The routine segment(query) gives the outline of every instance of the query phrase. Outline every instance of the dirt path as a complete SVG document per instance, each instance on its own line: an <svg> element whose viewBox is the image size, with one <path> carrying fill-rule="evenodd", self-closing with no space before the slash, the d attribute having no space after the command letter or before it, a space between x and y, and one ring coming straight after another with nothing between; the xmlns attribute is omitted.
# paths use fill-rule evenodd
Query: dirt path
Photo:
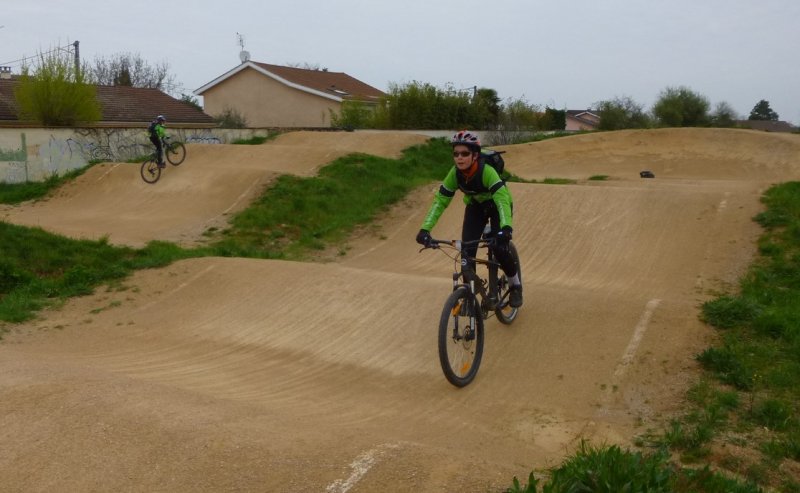
<svg viewBox="0 0 800 493"><path fill-rule="evenodd" d="M319 167L351 152L362 152L379 156L396 157L406 147L427 140L421 135L390 135L356 132L297 132L282 135L272 141L257 146L237 145L191 144L187 146L187 160L178 167L169 166L165 169L161 180L152 186L141 180L139 164L109 163L93 167L72 183L61 188L55 197L19 206L0 206L0 220L24 225L37 226L71 237L96 239L107 236L112 243L141 246L153 239L177 242L186 245L194 244L208 228L224 227L230 215L242 209L262 191L263 187L279 174L312 176Z"/></svg>
<svg viewBox="0 0 800 493"><path fill-rule="evenodd" d="M417 192L388 214L377 233L363 235L340 262L327 264L211 258L182 261L164 269L137 272L123 287L74 300L30 324L13 328L0 345L0 474L8 491L310 491L333 492L402 491L501 491L514 475L526 477L532 468L557 464L582 438L629 445L635 434L657 424L677 408L695 368L693 356L714 334L697 321L698 306L713 290L733 284L752 258L758 229L750 218L760 210L759 194L772 183L800 178L800 139L756 132L712 130L664 130L585 135L507 148L511 171L526 178L573 177L576 185L511 184L515 205L515 237L524 269L526 304L511 328L489 320L484 361L477 379L467 389L455 389L443 379L436 355L435 325L450 285L450 263L438 252L418 253L413 238L435 187ZM461 204L453 203L435 230L437 237L458 234ZM169 171L192 174L196 187L204 186L198 165ZM656 179L639 179L641 169L653 169ZM586 181L594 174L610 175L608 181ZM307 147L299 139L295 155Z"/></svg>

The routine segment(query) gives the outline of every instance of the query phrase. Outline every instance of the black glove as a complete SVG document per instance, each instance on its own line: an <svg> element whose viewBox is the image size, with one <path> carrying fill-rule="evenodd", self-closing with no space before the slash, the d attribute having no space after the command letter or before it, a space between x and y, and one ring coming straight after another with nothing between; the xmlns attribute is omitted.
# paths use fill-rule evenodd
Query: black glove
<svg viewBox="0 0 800 493"><path fill-rule="evenodd" d="M416 242L424 246L429 246L430 243L432 238L428 230L421 229L418 233L416 237Z"/></svg>
<svg viewBox="0 0 800 493"><path fill-rule="evenodd" d="M512 238L512 234L513 230L510 226L505 226L495 235L497 246L507 246L509 242L510 242Z"/></svg>

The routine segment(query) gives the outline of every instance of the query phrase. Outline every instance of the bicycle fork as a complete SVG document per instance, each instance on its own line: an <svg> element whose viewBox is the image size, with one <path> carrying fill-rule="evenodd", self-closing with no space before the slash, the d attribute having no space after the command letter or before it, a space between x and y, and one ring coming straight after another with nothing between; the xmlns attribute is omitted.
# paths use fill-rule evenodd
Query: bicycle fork
<svg viewBox="0 0 800 493"><path fill-rule="evenodd" d="M470 297L462 298L461 302L453 307L451 315L453 319L452 337L454 341L460 341L466 343L474 340L476 332L476 318L477 309L475 301L475 282L472 278L468 284L459 284L460 273L453 272L453 289L454 291L463 286L469 289ZM467 321L466 325L462 331L459 326L459 321L461 316L466 317Z"/></svg>

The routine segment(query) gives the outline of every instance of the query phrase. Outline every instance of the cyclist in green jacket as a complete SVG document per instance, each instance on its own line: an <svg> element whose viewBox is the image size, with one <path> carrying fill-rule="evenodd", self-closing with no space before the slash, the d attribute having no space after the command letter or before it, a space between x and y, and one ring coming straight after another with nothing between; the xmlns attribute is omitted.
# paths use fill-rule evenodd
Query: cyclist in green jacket
<svg viewBox="0 0 800 493"><path fill-rule="evenodd" d="M148 132L150 140L156 148L157 162L159 168L164 168L166 165L164 158L163 141L166 136L165 126L166 120L163 115L158 115L150 124L148 128Z"/></svg>
<svg viewBox="0 0 800 493"><path fill-rule="evenodd" d="M416 239L418 243L427 246L431 239L430 233L459 188L464 194L465 210L462 231L462 241L479 240L488 221L491 226L491 233L496 238L495 255L510 283L509 306L518 307L523 303L521 282L517 271L517 267L509 251L508 245L513 233L512 221L513 201L509 190L494 168L479 161L481 146L478 136L474 133L464 130L455 134L451 139L453 150L454 166L444 179L424 220ZM470 257L476 257L477 246L465 248L465 254Z"/></svg>

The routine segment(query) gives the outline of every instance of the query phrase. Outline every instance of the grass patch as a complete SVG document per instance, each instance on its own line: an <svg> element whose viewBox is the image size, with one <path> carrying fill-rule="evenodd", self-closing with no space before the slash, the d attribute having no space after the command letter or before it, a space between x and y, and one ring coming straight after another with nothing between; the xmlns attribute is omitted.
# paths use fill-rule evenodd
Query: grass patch
<svg viewBox="0 0 800 493"><path fill-rule="evenodd" d="M85 240L73 240L49 233L37 228L28 228L0 222L0 238L4 238L0 245L0 321L16 323L31 319L38 310L69 297L91 294L98 285L122 279L135 269L161 267L181 258L202 255L200 250L185 250L171 244L162 242L152 242L142 249L136 249L112 246L104 239L95 241Z"/></svg>
<svg viewBox="0 0 800 493"><path fill-rule="evenodd" d="M343 157L320 169L319 174L313 177L281 176L249 208L233 217L230 228L221 232L211 247L217 255L265 258L282 258L303 259L309 252L318 251L345 240L355 227L366 224L417 187L433 180L441 180L452 165L451 148L443 139L432 139L425 144L409 148L396 160L361 154L353 154Z"/></svg>
<svg viewBox="0 0 800 493"><path fill-rule="evenodd" d="M660 442L681 453L685 460L709 459L717 466L728 469L771 487L781 487L785 491L800 491L799 479L790 475L791 468L780 468L781 462L800 460L800 282L800 182L790 182L771 187L761 199L768 209L753 218L765 228L758 244L760 254L740 282L738 292L723 294L702 305L702 319L719 330L720 342L696 356L711 378L703 384L703 390L689 394L693 407L660 438ZM709 451L727 443L734 443L752 450L754 457L727 462Z"/></svg>
<svg viewBox="0 0 800 493"><path fill-rule="evenodd" d="M16 184L0 183L0 203L7 204L17 204L25 201L37 199L44 197L51 191L65 183L74 179L81 175L92 166L103 161L93 160L87 166L68 172L63 175L56 174L52 175L42 182L29 182Z"/></svg>
<svg viewBox="0 0 800 493"><path fill-rule="evenodd" d="M609 179L609 176L607 175L593 175L589 177L588 180L593 181L605 181Z"/></svg>
<svg viewBox="0 0 800 493"><path fill-rule="evenodd" d="M558 178L546 177L542 182L542 183L547 184L573 184L577 182L577 181L573 179L563 178Z"/></svg>
<svg viewBox="0 0 800 493"><path fill-rule="evenodd" d="M651 454L623 450L617 446L593 447L582 441L579 450L559 466L549 471L549 480L539 486L540 481L531 473L526 484L522 484L515 477L512 486L505 491L509 493L564 493L581 492L604 493L635 492L674 493L693 492L724 493L754 493L763 491L751 482L745 483L728 478L706 467L701 469L682 468L672 463L667 452L663 449Z"/></svg>
<svg viewBox="0 0 800 493"><path fill-rule="evenodd" d="M281 132L268 132L267 136L254 136L250 138L246 139L237 139L231 142L232 144L241 145L259 145L263 144L268 141L275 139Z"/></svg>

